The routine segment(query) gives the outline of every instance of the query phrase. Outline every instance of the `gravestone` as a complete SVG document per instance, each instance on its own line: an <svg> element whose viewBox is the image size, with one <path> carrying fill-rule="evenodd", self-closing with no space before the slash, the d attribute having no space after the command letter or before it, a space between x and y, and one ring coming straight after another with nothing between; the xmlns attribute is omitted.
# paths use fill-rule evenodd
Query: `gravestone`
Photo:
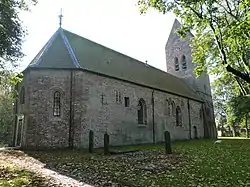
<svg viewBox="0 0 250 187"><path fill-rule="evenodd" d="M104 135L104 154L107 155L109 154L109 136L106 132Z"/></svg>
<svg viewBox="0 0 250 187"><path fill-rule="evenodd" d="M92 130L90 130L89 133L89 153L93 153L94 143L94 134Z"/></svg>
<svg viewBox="0 0 250 187"><path fill-rule="evenodd" d="M197 128L196 126L193 126L194 130L194 139L198 139L198 135Z"/></svg>
<svg viewBox="0 0 250 187"><path fill-rule="evenodd" d="M171 143L171 139L169 131L165 131L164 135L165 137L165 148L166 154L171 154L172 152Z"/></svg>

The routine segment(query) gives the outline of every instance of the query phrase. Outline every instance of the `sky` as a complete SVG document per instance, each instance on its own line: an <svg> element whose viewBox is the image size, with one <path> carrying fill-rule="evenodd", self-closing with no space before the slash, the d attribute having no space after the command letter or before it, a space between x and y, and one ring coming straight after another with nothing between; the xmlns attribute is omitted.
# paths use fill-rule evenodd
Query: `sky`
<svg viewBox="0 0 250 187"><path fill-rule="evenodd" d="M160 69L166 71L165 56L165 46L173 23L175 18L174 15L169 13L165 15L159 13L155 10L149 10L145 15L141 15L137 4L137 0L56 0L38 0L38 4L31 8L31 12L20 12L20 18L28 31L28 35L25 38L23 49L25 56L20 63L20 71L26 68L30 62L50 38L59 26L59 16L61 8L63 16L62 23L63 28L91 40L134 58L144 62L147 60L147 63Z"/></svg>

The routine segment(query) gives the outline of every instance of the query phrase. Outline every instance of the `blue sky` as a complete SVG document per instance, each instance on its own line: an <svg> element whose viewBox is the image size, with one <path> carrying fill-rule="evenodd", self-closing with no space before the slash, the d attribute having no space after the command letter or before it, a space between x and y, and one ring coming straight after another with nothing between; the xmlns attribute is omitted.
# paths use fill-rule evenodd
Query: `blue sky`
<svg viewBox="0 0 250 187"><path fill-rule="evenodd" d="M20 70L24 69L58 28L59 26L59 17L61 7L63 12L62 27L70 31L101 44L139 60L143 61L147 60L149 64L163 70L166 70L164 49L175 17L171 14L163 15L151 9L146 15L140 15L139 8L137 5L137 0L53 0L39 0L39 2L36 6L31 8L31 12L21 12L20 17L27 29L29 34L26 37L23 47L23 51L26 55L20 63Z"/></svg>

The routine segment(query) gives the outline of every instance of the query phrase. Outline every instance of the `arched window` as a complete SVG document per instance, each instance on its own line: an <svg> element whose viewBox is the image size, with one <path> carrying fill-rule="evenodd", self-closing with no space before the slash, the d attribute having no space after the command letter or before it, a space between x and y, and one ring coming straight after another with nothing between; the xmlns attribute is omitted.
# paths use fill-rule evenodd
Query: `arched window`
<svg viewBox="0 0 250 187"><path fill-rule="evenodd" d="M53 116L56 116L57 117L61 115L61 95L59 91L55 91L57 92L54 92L53 105Z"/></svg>
<svg viewBox="0 0 250 187"><path fill-rule="evenodd" d="M179 62L177 57L175 57L174 60L175 71L179 71Z"/></svg>
<svg viewBox="0 0 250 187"><path fill-rule="evenodd" d="M24 86L22 86L20 92L20 99L19 97L20 101L20 104L24 104L25 102L25 90Z"/></svg>
<svg viewBox="0 0 250 187"><path fill-rule="evenodd" d="M166 115L170 115L171 113L171 106L169 105L171 105L169 100L167 98L166 100L166 104L165 111L166 109L165 113Z"/></svg>
<svg viewBox="0 0 250 187"><path fill-rule="evenodd" d="M175 116L175 104L173 100L171 103L171 113L172 111L171 115L174 116Z"/></svg>
<svg viewBox="0 0 250 187"><path fill-rule="evenodd" d="M177 106L176 109L176 126L182 126L182 117L181 110L179 106Z"/></svg>
<svg viewBox="0 0 250 187"><path fill-rule="evenodd" d="M187 69L186 58L185 54L184 56L183 54L181 59L182 65L182 69L185 69L183 70Z"/></svg>
<svg viewBox="0 0 250 187"><path fill-rule="evenodd" d="M204 110L200 109L199 114L200 120L202 120L203 116L203 111Z"/></svg>
<svg viewBox="0 0 250 187"><path fill-rule="evenodd" d="M138 124L145 124L145 125L147 124L146 117L147 117L146 114L147 114L146 109L146 104L144 100L142 99L140 99L138 103L138 112L137 110L138 114Z"/></svg>

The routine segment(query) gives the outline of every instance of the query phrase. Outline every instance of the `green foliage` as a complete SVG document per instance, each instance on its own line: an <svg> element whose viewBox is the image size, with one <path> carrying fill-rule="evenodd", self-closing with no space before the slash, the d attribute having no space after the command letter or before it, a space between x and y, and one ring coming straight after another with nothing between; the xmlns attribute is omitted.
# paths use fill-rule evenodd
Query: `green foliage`
<svg viewBox="0 0 250 187"><path fill-rule="evenodd" d="M226 118L226 121L227 125L232 126L236 124L238 124L242 126L244 126L243 120L245 119L246 115L249 111L250 110L249 95L245 95L249 93L249 90L246 83L245 84L245 85L239 82L233 77L228 73L225 73L218 78L212 83L213 97L215 113L215 115L218 120L218 123L221 118ZM240 88L239 84L240 84L242 88ZM221 125L221 123L218 124Z"/></svg>
<svg viewBox="0 0 250 187"><path fill-rule="evenodd" d="M248 118L250 111L250 95L245 95L247 96L241 96L232 98L229 103L229 109L234 117L235 118L234 120L240 123L242 123L242 120L245 119L246 115Z"/></svg>
<svg viewBox="0 0 250 187"><path fill-rule="evenodd" d="M142 13L146 12L148 8L154 8L163 13L172 12L183 21L182 24L182 28L177 32L184 37L189 30L195 34L192 41L192 53L193 61L197 63L196 72L199 76L203 71L208 70L209 73L219 76L229 72L247 82L250 83L250 75L249 77L250 69L249 56L250 36L249 32L250 28L250 0L244 0L236 1L232 0L188 0L139 0L138 4Z"/></svg>
<svg viewBox="0 0 250 187"><path fill-rule="evenodd" d="M21 75L19 76L15 73L5 70L7 71L4 71L0 72L0 78L1 82L0 87L0 136L1 144L6 144L10 143L12 137L12 133L15 116L14 118L14 105L13 105L17 96L17 94L14 89L15 85L19 82L21 81Z"/></svg>
<svg viewBox="0 0 250 187"><path fill-rule="evenodd" d="M0 70L7 69L10 64L15 67L17 66L16 62L17 62L19 58L23 57L23 53L21 52L21 48L23 40L23 38L26 34L26 30L22 27L22 23L20 19L19 20L19 15L18 13L23 10L29 10L28 7L33 4L33 5L36 4L36 0L1 0L0 3Z"/></svg>

